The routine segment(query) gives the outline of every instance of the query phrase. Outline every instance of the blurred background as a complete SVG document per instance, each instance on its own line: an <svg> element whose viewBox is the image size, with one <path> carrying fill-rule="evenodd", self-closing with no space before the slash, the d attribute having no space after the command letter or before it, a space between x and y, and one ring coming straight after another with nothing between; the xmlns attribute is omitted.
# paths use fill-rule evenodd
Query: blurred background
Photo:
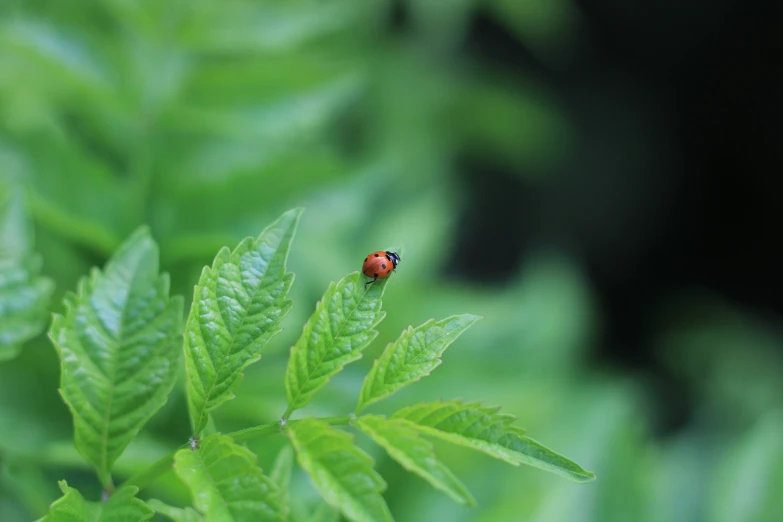
<svg viewBox="0 0 783 522"><path fill-rule="evenodd" d="M346 368L302 414L337 415L352 411L362 378L376 355L407 326L465 311L487 316L446 352L444 363L433 375L372 408L383 413L414 401L460 397L504 406L532 436L598 474L598 481L582 486L531 468L516 468L442 444L437 450L480 502L477 510L456 505L362 440L389 484L386 497L397 521L643 521L778 522L783 512L783 277L775 250L783 220L781 135L780 12L768 3L727 0L658 1L649 5L595 0L346 0L276 2L259 0L4 0L0 6L0 181L22 192L45 274L56 283L49 311L62 312L62 296L137 227L146 223L161 246L162 267L172 275L172 292L191 298L198 275L220 247L257 233L293 205L307 207L288 264L295 273L295 307L261 362L249 369L237 398L218 411L215 424L224 432L274 420L285 410L283 375L288 350L327 284L356 269L368 252L404 243L404 257L383 301L387 316L364 359ZM44 515L62 478L94 500L100 497L97 479L72 445L72 420L58 393L58 356L43 333L0 366L0 521L28 521ZM182 383L114 468L118 482L184 443L189 429ZM306 520L321 502L301 473L295 474L295 521ZM170 473L141 494L184 506L189 495ZM266 470L285 441L276 435L250 444Z"/></svg>

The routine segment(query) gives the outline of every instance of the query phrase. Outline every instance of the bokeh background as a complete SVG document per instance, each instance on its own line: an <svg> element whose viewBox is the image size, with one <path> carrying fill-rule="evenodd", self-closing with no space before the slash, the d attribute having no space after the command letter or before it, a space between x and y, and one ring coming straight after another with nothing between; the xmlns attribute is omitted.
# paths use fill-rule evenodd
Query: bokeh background
<svg viewBox="0 0 783 522"><path fill-rule="evenodd" d="M4 0L0 6L0 179L23 187L44 273L57 283L50 310L62 311L62 296L139 225L148 224L161 247L162 265L171 274L173 292L190 298L199 273L220 247L257 233L285 209L307 207L290 259L296 305L262 361L249 369L237 397L215 415L219 429L227 431L274 420L285 410L283 380L287 351L327 284L358 268L367 252L404 243L404 258L387 291L381 334L363 359L345 369L303 414L337 415L350 411L372 358L406 326L464 311L487 316L449 350L436 373L373 408L380 413L414 401L458 397L502 405L531 435L597 473L598 481L582 486L530 468L515 468L445 445L437 451L477 496L478 509L459 507L368 445L389 485L385 495L398 521L774 522L783 514L783 280L777 248L783 219L781 139L780 14L766 2L664 0L646 5L595 0L346 0L277 2L258 0ZM98 482L72 445L71 417L57 394L59 361L43 334L26 345L18 358L0 364L0 521L27 521L44 515L61 478L97 500ZM120 480L171 451L189 436L182 385L115 467ZM170 473L142 494L182 506L188 494ZM294 477L296 520L304 520L320 502L301 472ZM250 444L267 468L285 440L272 437Z"/></svg>

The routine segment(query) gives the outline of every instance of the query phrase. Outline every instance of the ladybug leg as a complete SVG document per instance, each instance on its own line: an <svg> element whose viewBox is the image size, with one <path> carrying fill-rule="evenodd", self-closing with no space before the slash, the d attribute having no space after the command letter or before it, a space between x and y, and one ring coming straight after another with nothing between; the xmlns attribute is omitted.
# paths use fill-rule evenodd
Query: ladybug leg
<svg viewBox="0 0 783 522"><path fill-rule="evenodd" d="M365 288L367 288L367 284L368 285L375 282L376 280L377 279L373 279L371 280L366 282L365 284Z"/></svg>

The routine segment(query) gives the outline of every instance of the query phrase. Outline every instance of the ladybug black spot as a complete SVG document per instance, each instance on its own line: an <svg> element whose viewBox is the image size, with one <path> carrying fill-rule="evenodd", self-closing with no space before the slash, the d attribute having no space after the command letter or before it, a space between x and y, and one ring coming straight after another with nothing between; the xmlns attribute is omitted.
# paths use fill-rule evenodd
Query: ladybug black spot
<svg viewBox="0 0 783 522"><path fill-rule="evenodd" d="M382 268L385 269L386 269L386 264L382 264Z"/></svg>
<svg viewBox="0 0 783 522"><path fill-rule="evenodd" d="M375 257L379 257L379 254L374 254Z"/></svg>
<svg viewBox="0 0 783 522"><path fill-rule="evenodd" d="M367 262L368 258L367 256L364 261L365 262Z"/></svg>
<svg viewBox="0 0 783 522"><path fill-rule="evenodd" d="M379 274L378 273L374 273L374 277L377 278Z"/></svg>

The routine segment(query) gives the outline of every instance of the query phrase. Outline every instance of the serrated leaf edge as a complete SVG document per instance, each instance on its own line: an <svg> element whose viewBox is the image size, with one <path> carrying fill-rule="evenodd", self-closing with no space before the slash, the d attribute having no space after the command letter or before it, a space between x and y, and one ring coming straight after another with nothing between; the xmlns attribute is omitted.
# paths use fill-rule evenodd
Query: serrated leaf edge
<svg viewBox="0 0 783 522"><path fill-rule="evenodd" d="M484 317L471 314L451 315L441 320L430 319L415 328L411 325L403 331L397 339L389 343L380 356L376 358L370 371L364 379L359 395L359 399L355 413L359 414L368 406L392 395L404 387L419 381L423 378L428 376L443 363L442 356L446 349L474 324ZM434 340L431 345L436 344L446 337L454 335L453 339L444 346L433 365L432 369L423 373L387 392L365 399L365 391L369 385L373 384L369 379L375 376L382 359L392 352L396 344L407 335L409 339L416 330L426 330L436 324L456 318L470 316L469 322L462 326L458 332L450 332L443 335ZM422 350L409 364L427 351ZM388 377L384 374L384 380Z"/></svg>
<svg viewBox="0 0 783 522"><path fill-rule="evenodd" d="M240 252L241 248L249 244L254 245L270 230L286 217L294 215L290 225L292 243L304 208L298 207L285 212L274 221L264 228L260 234L254 238L249 236L245 238L232 250L225 246L219 250L214 259L212 265L204 266L199 281L212 270L221 255L227 255L229 263L234 254ZM225 399L219 402L210 409L208 407L210 396L216 385L218 375L226 359L224 357L215 372L215 377L212 382L209 390L202 394L203 406L199 412L199 419L192 419L194 432L199 432L203 429L202 424L206 424L204 418L221 405L234 398L233 391L227 390ZM188 325L200 308L199 296L202 286L197 283L194 287L193 299L190 312L186 320L186 331ZM202 393L191 386L190 367L188 360L188 344L185 340L183 347L186 362L185 366L187 387L188 393ZM244 362L242 366L237 369L238 376L236 386L240 384L245 368L261 359L262 354L258 353ZM282 280L289 275L291 279L289 287L293 284L294 274L286 271L287 260L290 253L290 244L282 260ZM292 301L286 299L287 293L279 297L284 301L289 301L289 305L281 307L280 322L289 313L293 305ZM278 333L283 330L278 326L272 328L269 335L268 342ZM270 257L271 260L279 251L283 243L282 240ZM236 336L234 336L228 346L232 345Z"/></svg>
<svg viewBox="0 0 783 522"><path fill-rule="evenodd" d="M339 437L346 437L351 446L355 451L355 455L365 464L369 473L375 476L378 484L375 489L376 494L381 498L382 504L385 509L384 517L382 522L393 522L391 515L381 494L386 488L387 484L374 468L374 460L357 446L353 442L354 436L334 429L320 419L312 418L296 421L300 429L309 422L313 422L317 423L319 428L332 431ZM289 428L285 430L294 447L300 467L309 475L311 474L304 461L306 453L303 449L307 449L297 439L296 429ZM339 503L333 501L331 497L324 494L321 490L316 478L311 476L311 480L316 488L327 503L340 512L347 518L356 522L376 522L366 518L354 518L347 513ZM341 485L341 481L327 469L322 470L335 482Z"/></svg>
<svg viewBox="0 0 783 522"><path fill-rule="evenodd" d="M390 418L407 419L413 427L421 432L463 447L476 450L515 466L523 464L557 474L576 482L581 483L590 482L596 479L596 475L592 472L585 470L577 463L531 438L524 435L525 430L511 425L516 419L513 415L496 413L501 407L484 406L480 401L464 402L456 400L447 402L460 402L465 409L474 408L486 411L494 409L494 414L500 416L500 423L504 425L506 433L513 434L526 443L536 446L558 458L563 460L575 466L579 470L569 470L534 457L505 447L500 444L455 433L440 430L431 426L423 425L399 415L403 414L406 410L423 405L446 404L446 401L441 400L430 403L424 403L407 406L394 413ZM450 417L460 413L456 412L439 421L442 422Z"/></svg>
<svg viewBox="0 0 783 522"><path fill-rule="evenodd" d="M127 252L133 250L139 240L148 239L151 247L151 252L159 262L159 246L151 235L149 227L142 225L137 228L117 249L102 268L92 267L88 275L80 278L77 284L77 292L66 292L63 298L63 303L65 310L63 314L53 313L48 336L59 357L61 369L64 364L64 353L56 337L57 332L67 327L65 323L67 316L75 311L78 306L81 297L93 292L101 277L105 277L110 267L120 259ZM106 411L103 415L104 421L103 432L100 436L101 440L100 459L101 457L100 469L96 469L100 479L106 487L110 482L111 469L108 461L108 419L110 415L113 396L116 390L116 385L112 380ZM170 306L179 308L178 319L180 328L183 302L182 297L169 295L170 285L169 273L160 272L159 265L156 276L151 282L154 286L161 285L161 295L165 305L160 315L156 316L146 327L150 327L162 314L167 313ZM167 392L154 411L137 429L128 431L134 433L134 437L165 404L175 383L175 377L173 374L169 380ZM60 378L59 394L71 412L74 420L74 431L76 434L76 418L81 416L66 395L64 387L65 375L63 371ZM112 338L101 321L95 320L105 335ZM92 359L87 358L96 373L103 375L103 371L94 366ZM113 353L111 358L116 358L117 354ZM127 300L122 306L127 307ZM124 318L124 307L122 315Z"/></svg>
<svg viewBox="0 0 783 522"><path fill-rule="evenodd" d="M433 458L440 467L440 471L448 475L462 491L457 491L442 483L427 470L410 465L407 458L402 458L396 453L403 453L401 449L390 444L387 438L375 430L373 426L367 423L367 419L379 419L391 423L399 422L416 434L420 434L413 423L404 419L389 419L383 416L367 415L356 419L355 425L385 450L388 455L406 470L419 476L425 480L434 488L444 493L456 502L473 507L477 505L476 500L447 466L436 457L433 444L423 437L418 437L419 441L429 449Z"/></svg>
<svg viewBox="0 0 783 522"><path fill-rule="evenodd" d="M379 310L376 320L365 330L371 335L365 346L344 362L335 372L332 376L340 372L348 365L362 358L364 349L377 337L378 333L375 329L386 316L386 312ZM362 301L370 290L366 286L361 297L349 314L345 316L343 323L329 345L324 349L320 359L314 369L307 377L305 383L310 382L317 369L322 363L325 356L334 345L343 329L360 306ZM285 377L287 394L289 402L288 408L282 418L287 419L291 413L306 406L309 400L305 404L297 405L302 395L304 387L298 380L299 392L295 397L289 392L288 375L291 371L287 366ZM295 346L306 333L311 320L318 312L320 306L325 305L323 298L316 303L315 310L310 316L303 327L302 333L290 350L289 365L293 364ZM361 273L357 271L345 276L338 281L332 281L327 288L323 295L328 295L332 289L336 289L343 282L353 277L357 277L357 283L361 281ZM388 279L384 279L379 282L384 285L379 297L382 307L382 299ZM309 392L311 399L328 381Z"/></svg>

